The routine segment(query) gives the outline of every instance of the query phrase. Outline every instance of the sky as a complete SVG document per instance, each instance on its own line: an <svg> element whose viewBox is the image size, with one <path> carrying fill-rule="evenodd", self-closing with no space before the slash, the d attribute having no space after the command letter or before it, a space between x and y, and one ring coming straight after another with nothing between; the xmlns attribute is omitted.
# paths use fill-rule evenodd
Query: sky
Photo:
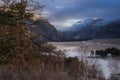
<svg viewBox="0 0 120 80"><path fill-rule="evenodd" d="M90 18L119 18L120 16L120 0L39 0L40 4L45 5L45 7L42 12L42 13L46 19L47 18L50 22L51 24L55 26L58 30L63 29L67 27L70 27L77 22L80 21Z"/></svg>

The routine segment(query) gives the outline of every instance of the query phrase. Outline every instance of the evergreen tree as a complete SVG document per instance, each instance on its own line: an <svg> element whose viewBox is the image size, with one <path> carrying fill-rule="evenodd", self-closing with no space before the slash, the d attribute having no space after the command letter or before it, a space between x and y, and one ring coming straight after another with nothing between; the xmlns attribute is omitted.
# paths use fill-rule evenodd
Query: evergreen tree
<svg viewBox="0 0 120 80"><path fill-rule="evenodd" d="M1 63L4 63L11 60L8 60L14 57L15 58L19 58L19 59L22 64L25 60L26 58L26 54L27 56L30 55L35 54L35 52L37 48L38 47L34 44L33 43L32 36L29 30L26 26L26 19L32 17L32 13L31 13L33 9L40 9L43 7L30 0L2 0L2 4L0 6L0 59Z"/></svg>

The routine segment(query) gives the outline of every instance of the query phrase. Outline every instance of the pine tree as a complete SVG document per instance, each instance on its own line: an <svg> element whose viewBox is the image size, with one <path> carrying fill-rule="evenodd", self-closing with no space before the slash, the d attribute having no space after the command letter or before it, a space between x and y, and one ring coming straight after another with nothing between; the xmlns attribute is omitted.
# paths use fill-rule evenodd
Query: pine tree
<svg viewBox="0 0 120 80"><path fill-rule="evenodd" d="M39 5L32 2L34 1L30 0L2 0L3 5L2 3L0 6L0 59L1 63L4 63L8 61L12 58L13 60L13 56L15 58L19 58L19 59L21 63L25 62L26 57L25 56L25 55L29 56L27 55L32 55L37 48L35 44L33 44L32 39L33 39L29 30L26 26L26 19L31 17L32 15L32 13L31 13L33 9L39 9L43 8Z"/></svg>

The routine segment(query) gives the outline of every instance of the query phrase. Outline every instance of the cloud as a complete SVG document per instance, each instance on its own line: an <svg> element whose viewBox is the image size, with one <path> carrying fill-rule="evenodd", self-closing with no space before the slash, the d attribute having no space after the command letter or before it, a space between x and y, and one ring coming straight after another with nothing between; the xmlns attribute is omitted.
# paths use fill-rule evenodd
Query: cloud
<svg viewBox="0 0 120 80"><path fill-rule="evenodd" d="M59 30L67 29L67 28L71 27L76 23L80 21L83 21L85 19L67 19L69 20L59 21L55 21L50 23L54 25L54 26L58 26L56 28Z"/></svg>
<svg viewBox="0 0 120 80"><path fill-rule="evenodd" d="M65 24L65 22L69 21L68 22L70 23L68 24L71 24L70 20L79 19L89 18L100 17L100 18L107 17L113 17L115 16L120 17L120 9L119 11L120 0L53 0L52 2L49 0L40 0L42 1L41 3L42 5L42 3L46 5L45 9L43 10L46 11L52 12L52 14L49 14L49 18L52 23L56 23L55 27L56 26L57 28L57 26L61 27L59 26L65 26L66 28L66 26L68 23L66 23L66 25L62 25L64 24L63 23Z"/></svg>

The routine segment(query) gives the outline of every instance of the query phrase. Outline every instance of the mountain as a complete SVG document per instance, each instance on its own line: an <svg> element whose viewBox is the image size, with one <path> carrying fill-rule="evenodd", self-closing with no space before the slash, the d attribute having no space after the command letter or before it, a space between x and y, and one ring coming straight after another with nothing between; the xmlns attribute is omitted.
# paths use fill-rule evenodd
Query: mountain
<svg viewBox="0 0 120 80"><path fill-rule="evenodd" d="M94 26L97 27L105 25L110 22L110 20L106 20L98 18L90 18L86 19L76 22L73 26L68 28L66 31L76 31L82 28L90 26Z"/></svg>
<svg viewBox="0 0 120 80"><path fill-rule="evenodd" d="M105 39L116 38L120 38L120 20L114 21L110 21L112 22L107 21L107 22L102 20L101 18L101 20L95 19L96 20L92 20L88 22L83 26L80 25L79 27L77 23L78 28L77 26L76 30L72 31L69 31L63 32L68 38L70 40L83 40L98 39Z"/></svg>
<svg viewBox="0 0 120 80"><path fill-rule="evenodd" d="M73 41L84 40L99 39L109 39L120 38L120 20L114 21L110 21L106 20L106 21L102 19L95 18L93 19L89 19L77 22L72 28L67 31L61 32L57 30L56 29L54 26L49 23L50 22L45 19L37 20L27 20L27 24L29 27L29 28L34 35L40 35L37 39L37 40L42 41Z"/></svg>
<svg viewBox="0 0 120 80"><path fill-rule="evenodd" d="M65 40L65 38L63 34L55 29L54 26L49 23L46 19L41 19L43 20L35 20L37 21L31 20L27 20L27 24L29 27L29 28L34 35L39 35L39 38L38 36L37 40L42 41L61 41Z"/></svg>

